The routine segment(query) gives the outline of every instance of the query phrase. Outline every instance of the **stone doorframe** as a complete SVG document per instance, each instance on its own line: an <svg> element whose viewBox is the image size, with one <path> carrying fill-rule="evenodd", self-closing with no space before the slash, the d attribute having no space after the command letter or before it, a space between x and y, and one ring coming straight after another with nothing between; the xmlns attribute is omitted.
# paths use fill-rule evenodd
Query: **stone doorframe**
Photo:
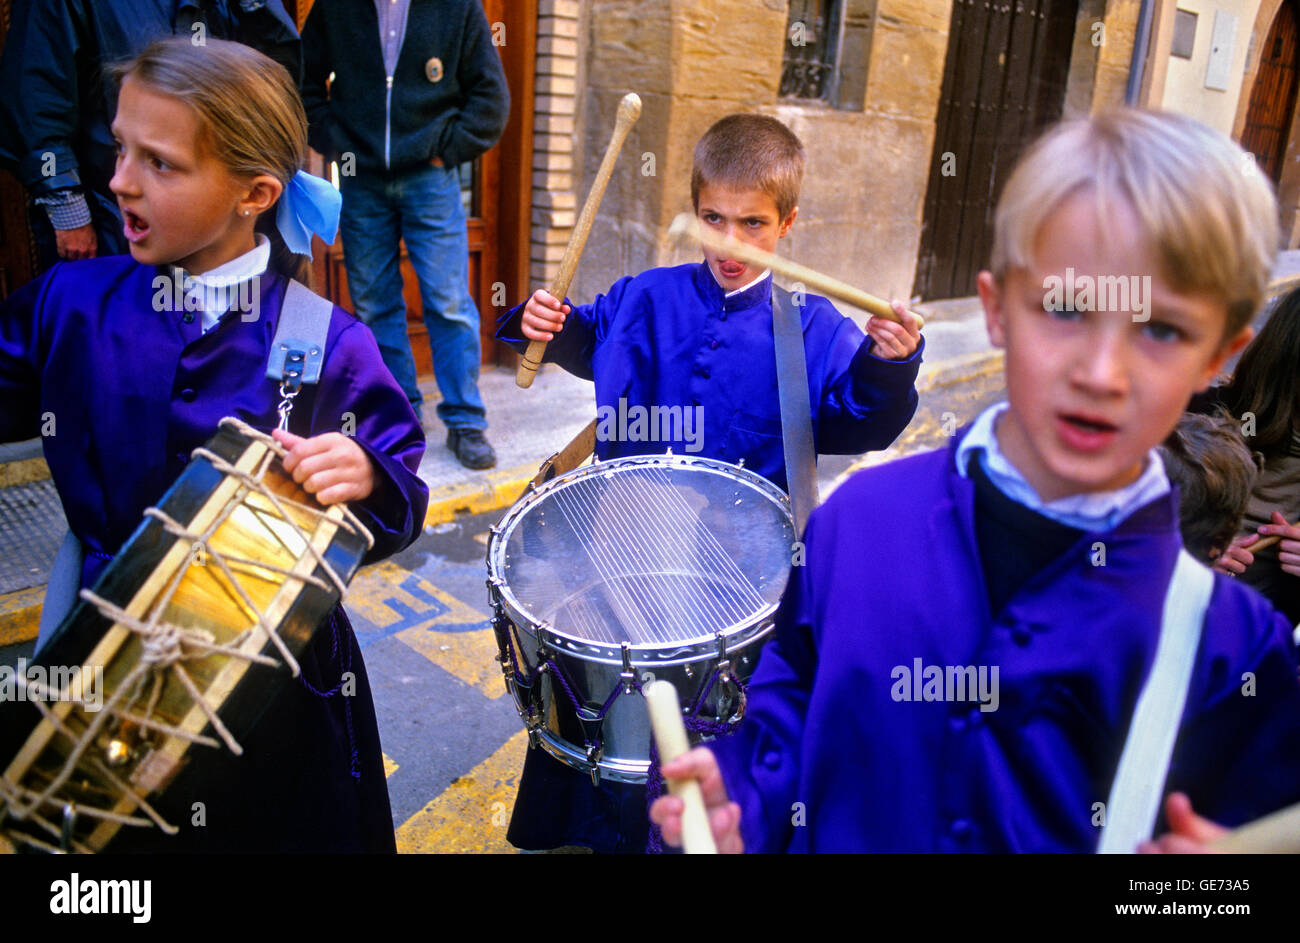
<svg viewBox="0 0 1300 943"><path fill-rule="evenodd" d="M1280 207L1284 246L1291 249L1300 247L1300 119L1300 96L1298 96L1296 110L1291 117L1291 127L1278 188L1278 199ZM1262 46L1284 0L1261 0L1252 33L1250 52L1232 132L1233 139L1239 141L1244 131L1252 90L1258 74Z"/></svg>

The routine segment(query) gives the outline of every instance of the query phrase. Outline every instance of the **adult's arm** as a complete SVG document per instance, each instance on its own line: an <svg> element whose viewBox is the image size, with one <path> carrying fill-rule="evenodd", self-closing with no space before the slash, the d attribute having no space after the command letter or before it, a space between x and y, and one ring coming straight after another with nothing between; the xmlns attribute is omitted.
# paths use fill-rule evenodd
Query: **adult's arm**
<svg viewBox="0 0 1300 943"><path fill-rule="evenodd" d="M452 167L474 159L496 144L504 130L509 116L510 100L507 82L484 11L476 0L465 4L465 17L461 32L463 39L458 63L457 82L464 95L463 103L445 126L432 157L440 158L445 166Z"/></svg>

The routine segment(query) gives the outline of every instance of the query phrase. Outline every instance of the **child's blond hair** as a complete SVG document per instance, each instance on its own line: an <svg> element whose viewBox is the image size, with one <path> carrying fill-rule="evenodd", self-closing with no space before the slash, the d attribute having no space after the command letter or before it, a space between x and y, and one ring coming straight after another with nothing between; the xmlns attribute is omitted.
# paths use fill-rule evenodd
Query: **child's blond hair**
<svg viewBox="0 0 1300 943"><path fill-rule="evenodd" d="M797 207L805 162L803 146L798 137L775 117L740 113L724 117L710 127L695 146L691 182L692 205L698 210L700 189L705 185L760 190L773 198L782 221Z"/></svg>
<svg viewBox="0 0 1300 943"><path fill-rule="evenodd" d="M133 59L110 67L108 73L120 83L128 78L157 93L180 100L193 109L199 119L204 142L218 160L237 178L251 178L266 173L286 186L304 162L307 149L307 119L294 82L283 66L249 46L209 37L202 46L194 46L187 36L154 41ZM272 240L272 266L284 274L306 281L305 258L291 254L274 224L275 212L265 212L257 227Z"/></svg>
<svg viewBox="0 0 1300 943"><path fill-rule="evenodd" d="M1055 125L1022 156L1004 188L996 210L990 269L1000 281L1011 267L1031 267L1035 238L1050 214L1075 193L1090 192L1096 201L1098 218L1104 227L1108 208L1122 202L1131 207L1162 270L1158 274L1178 292L1209 295L1227 305L1226 339L1247 325L1264 297L1279 242L1278 211L1272 188L1251 155L1223 135L1190 118L1173 113L1118 109Z"/></svg>

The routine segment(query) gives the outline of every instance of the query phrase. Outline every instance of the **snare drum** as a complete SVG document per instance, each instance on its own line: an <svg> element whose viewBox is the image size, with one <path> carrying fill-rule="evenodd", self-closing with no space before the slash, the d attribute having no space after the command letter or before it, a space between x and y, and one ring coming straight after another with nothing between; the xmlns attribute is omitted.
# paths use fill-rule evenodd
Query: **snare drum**
<svg viewBox="0 0 1300 943"><path fill-rule="evenodd" d="M693 731L713 733L739 721L744 709L743 686L753 671L788 576L795 536L788 498L776 486L750 471L710 459L668 455L621 458L576 469L526 493L492 531L488 549L489 593L505 679L533 743L564 763L597 779L645 784L650 766L650 728L640 689L651 680L666 679L676 685Z"/></svg>
<svg viewBox="0 0 1300 943"><path fill-rule="evenodd" d="M89 591L85 592L19 683L20 697L0 706L0 834L20 846L87 852L103 850L125 826L176 831L154 805L186 763L200 764L214 748L241 753L240 743L287 677L281 665L298 674L296 658L337 602L372 542L369 533L342 504L323 508L283 470L281 446L238 420L225 419L218 434L202 448Z"/></svg>

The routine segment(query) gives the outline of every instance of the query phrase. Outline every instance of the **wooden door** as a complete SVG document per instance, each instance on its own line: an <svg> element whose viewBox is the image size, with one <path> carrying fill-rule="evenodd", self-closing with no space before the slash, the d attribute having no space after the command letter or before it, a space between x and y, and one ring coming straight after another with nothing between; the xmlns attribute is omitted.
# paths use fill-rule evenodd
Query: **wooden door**
<svg viewBox="0 0 1300 943"><path fill-rule="evenodd" d="M0 300L35 276L35 252L28 219L26 196L17 178L0 169ZM0 49L2 49L8 30L12 8L12 0L0 0Z"/></svg>
<svg viewBox="0 0 1300 943"><path fill-rule="evenodd" d="M1284 0L1277 12L1263 46L1257 76L1252 87L1242 142L1243 147L1255 155L1260 166L1275 183L1279 182L1285 153L1290 136L1297 95L1297 56L1300 31L1295 0Z"/></svg>
<svg viewBox="0 0 1300 943"><path fill-rule="evenodd" d="M509 123L500 143L471 164L461 168L462 194L468 211L469 287L479 312L482 362L496 362L503 355L493 337L499 309L492 304L503 294L510 303L521 298L527 286L529 203L531 195L532 105L536 41L537 0L481 0L489 23L504 25L506 42L498 48L509 83L512 104ZM432 373L432 358L422 311L418 283L403 245L401 265L409 335L418 373L423 377ZM341 306L351 311L341 237L313 265L317 289ZM310 7L310 0L300 0L292 8L301 26ZM324 176L330 175L318 159L312 170Z"/></svg>
<svg viewBox="0 0 1300 943"><path fill-rule="evenodd" d="M974 295L976 274L987 264L992 239L992 215L1000 188L1023 147L1045 126L1062 115L1078 0L1020 0L1001 4L978 0L954 0L946 63L925 207L914 295L929 299Z"/></svg>

